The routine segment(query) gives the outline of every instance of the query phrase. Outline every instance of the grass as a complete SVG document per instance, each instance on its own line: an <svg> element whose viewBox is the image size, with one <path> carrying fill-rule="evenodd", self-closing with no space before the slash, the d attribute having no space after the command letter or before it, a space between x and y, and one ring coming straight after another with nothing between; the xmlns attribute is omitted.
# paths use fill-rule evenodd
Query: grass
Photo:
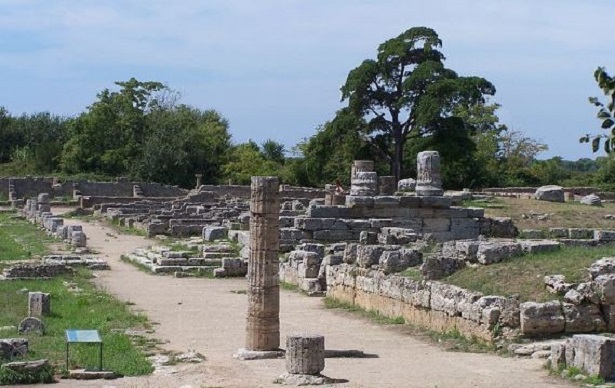
<svg viewBox="0 0 615 388"><path fill-rule="evenodd" d="M566 367L563 365L558 365L558 368L552 368L550 361L548 361L546 366L549 370L550 374L555 376L570 379L568 380L580 382L574 378L579 375L583 375L585 378L579 381L584 385L589 386L594 385L592 386L602 385L606 383L605 379L597 375L588 375L585 371L580 368L574 366L570 366Z"/></svg>
<svg viewBox="0 0 615 388"><path fill-rule="evenodd" d="M37 228L36 225L30 223L22 219L15 218L16 213L10 212L0 212L0 261L29 259L35 256L40 256L48 253L49 251L46 244L56 241Z"/></svg>
<svg viewBox="0 0 615 388"><path fill-rule="evenodd" d="M520 229L546 229L554 227L607 229L615 229L615 220L604 219L604 214L615 214L615 203L606 203L601 207L583 205L578 202L558 203L526 199L497 197L487 201L464 201L464 206L485 208L485 215L489 217L511 217L515 225ZM532 214L548 214L547 220L539 220L533 217L524 217L522 216Z"/></svg>
<svg viewBox="0 0 615 388"><path fill-rule="evenodd" d="M36 359L47 358L57 370L63 370L65 366L66 347L64 329L98 329L103 339L104 353L103 360L105 369L123 375L133 376L151 373L154 368L146 358L143 350L134 346L131 337L124 334L124 330L149 328L150 324L145 316L132 313L125 304L115 299L95 287L89 280L91 273L81 268L73 277L56 278L51 280L19 280L0 282L0 294L4 295L0 300L0 326L15 326L27 315L28 293L18 291L23 289L51 293L51 315L42 318L45 325L45 335L40 335L27 333L22 335L29 340L29 352L26 359ZM96 367L98 363L98 348L87 344L72 344L70 350L70 368ZM70 291L69 285L78 288L80 292Z"/></svg>
<svg viewBox="0 0 615 388"><path fill-rule="evenodd" d="M107 224L119 233L130 235L134 235L144 237L148 236L146 230L138 228L133 228L125 226L121 226L119 223L119 219L115 219L109 220L104 218Z"/></svg>
<svg viewBox="0 0 615 388"><path fill-rule="evenodd" d="M402 317L393 317L393 318L385 316L374 310L366 310L356 305L338 300L334 298L329 297L325 297L324 302L325 308L330 309L342 309L349 312L354 313L380 324L395 325L400 325L405 323L405 319Z"/></svg>
<svg viewBox="0 0 615 388"><path fill-rule="evenodd" d="M487 295L498 295L507 296L518 295L521 301L535 301L539 302L556 299L556 296L546 291L543 280L544 276L548 275L561 274L566 276L566 282L574 283L586 281L587 269L594 261L607 256L615 256L615 247L603 246L605 247L563 247L558 251L530 254L511 258L500 263L485 266L467 267L442 280L447 283L456 285L460 287L481 292Z"/></svg>

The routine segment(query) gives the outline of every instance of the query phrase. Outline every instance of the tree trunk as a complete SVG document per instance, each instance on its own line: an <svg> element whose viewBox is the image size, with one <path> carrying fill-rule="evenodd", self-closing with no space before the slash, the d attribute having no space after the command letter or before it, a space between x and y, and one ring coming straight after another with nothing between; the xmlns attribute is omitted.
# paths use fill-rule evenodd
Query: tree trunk
<svg viewBox="0 0 615 388"><path fill-rule="evenodd" d="M396 178L396 182L400 180L402 176L403 156L403 145L404 145L402 132L400 128L399 130L394 131L393 135L394 147L394 155L392 163L393 167L391 174Z"/></svg>

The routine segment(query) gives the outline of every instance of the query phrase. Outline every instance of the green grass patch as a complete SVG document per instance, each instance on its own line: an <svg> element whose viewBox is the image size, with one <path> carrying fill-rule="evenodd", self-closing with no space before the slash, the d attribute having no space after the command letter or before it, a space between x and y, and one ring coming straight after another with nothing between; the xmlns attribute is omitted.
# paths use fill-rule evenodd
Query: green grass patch
<svg viewBox="0 0 615 388"><path fill-rule="evenodd" d="M377 323L383 324L394 325L400 325L405 323L405 319L401 316L397 317L388 317L383 315L379 312L374 310L366 310L356 305L350 303L344 302L334 298L329 297L325 297L324 302L325 308L330 309L342 309L349 312L355 313L361 316L369 319Z"/></svg>
<svg viewBox="0 0 615 388"><path fill-rule="evenodd" d="M502 209L507 208L506 202L499 198L493 197L488 199L472 200L463 200L462 205L464 207L482 208L489 209Z"/></svg>
<svg viewBox="0 0 615 388"><path fill-rule="evenodd" d="M44 232L38 229L35 225L30 223L23 219L16 217L16 213L12 212L0 212L0 261L11 260L20 260L29 259L35 256L47 254L49 251L46 244L57 241L52 238L47 236Z"/></svg>
<svg viewBox="0 0 615 388"><path fill-rule="evenodd" d="M47 366L35 372L22 372L14 371L8 368L0 367L0 385L32 384L43 383L47 384L55 382L54 376L55 372L55 368L51 365L47 365Z"/></svg>
<svg viewBox="0 0 615 388"><path fill-rule="evenodd" d="M0 326L16 326L27 314L27 292L19 292L23 289L51 293L51 315L43 318L46 333L42 335L32 334L23 334L29 341L29 352L26 359L30 360L45 358L58 370L64 370L66 352L65 329L98 329L103 339L104 349L104 368L126 376L149 374L153 371L152 365L146 358L144 352L133 344L132 338L123 333L129 329L138 330L149 328L150 324L145 316L132 313L126 305L98 289L88 280L92 273L86 270L79 270L75 276L58 278L50 280L19 280L0 282L0 317ZM70 361L69 368L95 368L98 364L98 347L87 344L72 344L70 350Z"/></svg>
<svg viewBox="0 0 615 388"><path fill-rule="evenodd" d="M615 247L563 247L558 251L530 254L511 258L499 263L486 266L466 267L441 281L467 289L481 292L487 295L496 295L507 296L518 295L521 301L534 301L541 302L556 299L556 296L546 291L543 279L546 275L562 274L566 276L566 282L576 283L587 280L587 269L594 261L607 256L615 256Z"/></svg>
<svg viewBox="0 0 615 388"><path fill-rule="evenodd" d="M400 275L417 281L420 281L424 279L423 276L420 271L419 267L410 267L400 273Z"/></svg>
<svg viewBox="0 0 615 388"><path fill-rule="evenodd" d="M183 242L174 242L176 243L172 243L169 247L171 251L186 251L193 252L197 253L199 249L198 250L198 246L194 245L190 245L190 246Z"/></svg>

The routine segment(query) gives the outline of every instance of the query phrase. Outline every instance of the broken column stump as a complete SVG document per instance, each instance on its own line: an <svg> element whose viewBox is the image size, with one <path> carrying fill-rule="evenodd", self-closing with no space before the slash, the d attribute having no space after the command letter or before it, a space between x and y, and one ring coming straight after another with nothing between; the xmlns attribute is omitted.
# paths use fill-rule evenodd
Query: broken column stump
<svg viewBox="0 0 615 388"><path fill-rule="evenodd" d="M33 317L39 317L50 315L51 311L50 306L50 293L34 292L29 292L28 303L28 316Z"/></svg>
<svg viewBox="0 0 615 388"><path fill-rule="evenodd" d="M325 361L324 336L320 335L305 335L300 334L287 337L286 344L286 369L288 373L295 374L301 374L318 375L324 369Z"/></svg>

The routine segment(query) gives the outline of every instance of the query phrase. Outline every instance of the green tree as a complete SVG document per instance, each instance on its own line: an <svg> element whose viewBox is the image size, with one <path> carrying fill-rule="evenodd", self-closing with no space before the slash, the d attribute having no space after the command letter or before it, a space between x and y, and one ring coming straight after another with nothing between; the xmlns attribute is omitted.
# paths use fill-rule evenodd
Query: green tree
<svg viewBox="0 0 615 388"><path fill-rule="evenodd" d="M390 173L397 178L401 178L404 155L404 146L408 140L428 136L436 132L445 133L447 121L442 119L452 116L455 105L471 105L484 101L484 95L494 95L495 87L483 78L475 77L460 77L454 71L443 67L444 56L438 49L443 44L435 31L425 27L415 27L404 32L397 37L386 41L379 46L376 60L368 59L349 73L346 81L342 88L342 102L347 100L350 112L366 120L367 125L359 129L368 141L380 150L390 164Z"/></svg>
<svg viewBox="0 0 615 388"><path fill-rule="evenodd" d="M604 149L606 153L611 153L615 148L615 143L613 139L615 138L615 77L610 76L603 67L599 67L594 73L594 77L600 88L606 97L607 100L606 105L596 97L590 97L589 102L598 108L597 118L601 121L601 128L608 131L608 134L593 135L587 134L579 139L581 143L587 143L591 142L593 152L597 152L600 147L601 140L604 139Z"/></svg>
<svg viewBox="0 0 615 388"><path fill-rule="evenodd" d="M230 154L229 160L222 168L225 180L229 180L233 184L249 184L252 176L281 176L281 165L274 161L265 159L256 143L250 141L238 145L233 148Z"/></svg>
<svg viewBox="0 0 615 388"><path fill-rule="evenodd" d="M261 146L262 150L262 154L265 159L279 163L284 165L285 159L285 149L284 145L275 141L271 139L267 139Z"/></svg>
<svg viewBox="0 0 615 388"><path fill-rule="evenodd" d="M115 82L122 89L113 92L107 89L98 94L98 100L91 105L86 112L82 114L72 122L70 140L64 145L61 166L68 173L93 172L111 175L119 175L128 173L133 168L131 164L140 159L146 133L146 114L152 108L161 106L161 101L157 98L157 94L168 90L164 85L158 82L141 82L133 78L126 82Z"/></svg>

